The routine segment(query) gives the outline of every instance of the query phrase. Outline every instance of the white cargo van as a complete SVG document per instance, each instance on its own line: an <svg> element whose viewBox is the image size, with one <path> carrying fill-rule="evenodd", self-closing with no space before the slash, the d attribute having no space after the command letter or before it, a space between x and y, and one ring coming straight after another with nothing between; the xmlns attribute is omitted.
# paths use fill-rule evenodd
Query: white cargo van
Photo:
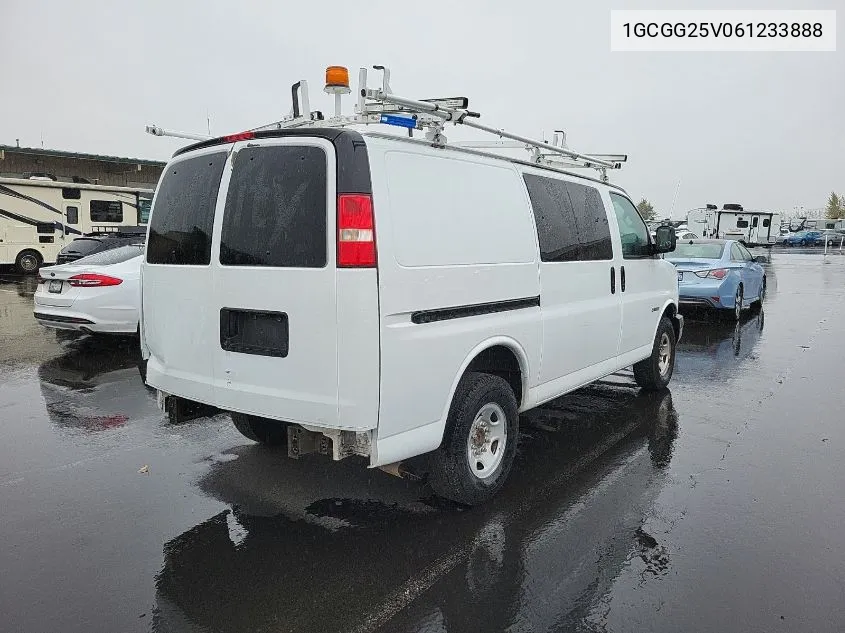
<svg viewBox="0 0 845 633"><path fill-rule="evenodd" d="M430 452L429 479L437 494L472 505L490 497L502 486L514 459L519 432L518 414L632 364L637 382L645 389L663 389L672 376L676 343L682 332L676 270L657 255L674 249L674 230L661 226L657 247L627 194L616 186L539 165L382 133L308 126L248 133L201 142L177 152L163 174L153 202L142 282L142 345L147 362L147 379L173 417L199 403L230 412L237 428L250 439L271 444L285 442L292 457L317 450L339 459L352 454L367 456L370 466L387 466Z"/></svg>

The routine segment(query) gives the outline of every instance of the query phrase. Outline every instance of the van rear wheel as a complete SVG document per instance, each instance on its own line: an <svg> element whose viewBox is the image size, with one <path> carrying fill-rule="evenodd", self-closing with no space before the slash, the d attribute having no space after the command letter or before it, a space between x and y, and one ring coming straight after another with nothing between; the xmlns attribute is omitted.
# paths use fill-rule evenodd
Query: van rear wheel
<svg viewBox="0 0 845 633"><path fill-rule="evenodd" d="M518 408L515 396L509 384L499 376L471 371L461 379L453 399L442 444L431 456L429 483L439 496L467 505L477 505L493 497L503 486L513 464L519 432Z"/></svg>
<svg viewBox="0 0 845 633"><path fill-rule="evenodd" d="M266 445L273 446L283 445L287 443L287 423L242 413L231 412L230 415L237 430L243 435L249 439Z"/></svg>
<svg viewBox="0 0 845 633"><path fill-rule="evenodd" d="M649 391L658 391L664 389L670 382L674 368L676 339L674 329L671 322L667 317L663 317L660 322L656 333L651 356L633 365L634 376L637 383L642 389Z"/></svg>

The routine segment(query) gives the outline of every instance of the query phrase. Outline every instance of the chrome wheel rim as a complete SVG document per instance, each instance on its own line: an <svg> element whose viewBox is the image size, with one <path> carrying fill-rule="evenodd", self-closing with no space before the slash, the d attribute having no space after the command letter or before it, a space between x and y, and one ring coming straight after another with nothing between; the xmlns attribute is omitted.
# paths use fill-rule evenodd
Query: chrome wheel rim
<svg viewBox="0 0 845 633"><path fill-rule="evenodd" d="M479 410L471 426L467 442L467 457L470 470L477 479L485 479L494 473L503 460L507 441L507 420L503 410L497 403L487 403Z"/></svg>
<svg viewBox="0 0 845 633"><path fill-rule="evenodd" d="M38 260L35 256L31 255L24 255L20 260L20 265L23 270L27 272L34 272L38 267Z"/></svg>
<svg viewBox="0 0 845 633"><path fill-rule="evenodd" d="M665 377L669 370L671 358L671 342L670 338L666 332L662 333L658 349L658 369L661 376Z"/></svg>

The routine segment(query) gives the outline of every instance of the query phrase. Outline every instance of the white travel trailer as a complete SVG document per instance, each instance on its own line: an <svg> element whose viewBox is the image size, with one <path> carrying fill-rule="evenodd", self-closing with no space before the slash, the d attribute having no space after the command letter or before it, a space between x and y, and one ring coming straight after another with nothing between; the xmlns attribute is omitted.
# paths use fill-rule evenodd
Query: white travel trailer
<svg viewBox="0 0 845 633"><path fill-rule="evenodd" d="M135 226L145 224L149 213L153 190L29 179L0 178L0 265L14 264L21 273L33 273L44 263L53 263L63 247L84 233L117 231L121 226Z"/></svg>
<svg viewBox="0 0 845 633"><path fill-rule="evenodd" d="M741 241L750 246L769 245L774 244L780 231L781 219L781 214L765 211L748 211L738 204L725 204L721 210L717 209L716 205L708 205L703 209L698 209L688 212L688 226L690 231L707 238L730 239Z"/></svg>
<svg viewBox="0 0 845 633"><path fill-rule="evenodd" d="M687 227L689 231L705 238L715 237L715 233L717 206L708 204L705 208L695 209L688 212L687 221Z"/></svg>

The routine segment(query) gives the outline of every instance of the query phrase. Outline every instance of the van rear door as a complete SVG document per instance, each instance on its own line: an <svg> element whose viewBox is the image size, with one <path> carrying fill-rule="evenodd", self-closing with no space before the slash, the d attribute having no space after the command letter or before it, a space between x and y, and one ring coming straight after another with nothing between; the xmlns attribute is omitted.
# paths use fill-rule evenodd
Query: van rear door
<svg viewBox="0 0 845 633"><path fill-rule="evenodd" d="M304 136L260 139L235 144L226 196L215 223L214 283L209 303L217 323L213 348L215 403L223 409L318 426L335 426L338 418L338 352L335 254L336 198L336 163L334 146L327 139Z"/></svg>
<svg viewBox="0 0 845 633"><path fill-rule="evenodd" d="M219 319L210 309L213 296L212 233L220 188L231 145L220 145L182 155L167 165L155 195L146 252L146 260L142 267L142 347L149 356L147 368L147 383L165 392L208 404L214 402L213 379L213 346L219 327Z"/></svg>

